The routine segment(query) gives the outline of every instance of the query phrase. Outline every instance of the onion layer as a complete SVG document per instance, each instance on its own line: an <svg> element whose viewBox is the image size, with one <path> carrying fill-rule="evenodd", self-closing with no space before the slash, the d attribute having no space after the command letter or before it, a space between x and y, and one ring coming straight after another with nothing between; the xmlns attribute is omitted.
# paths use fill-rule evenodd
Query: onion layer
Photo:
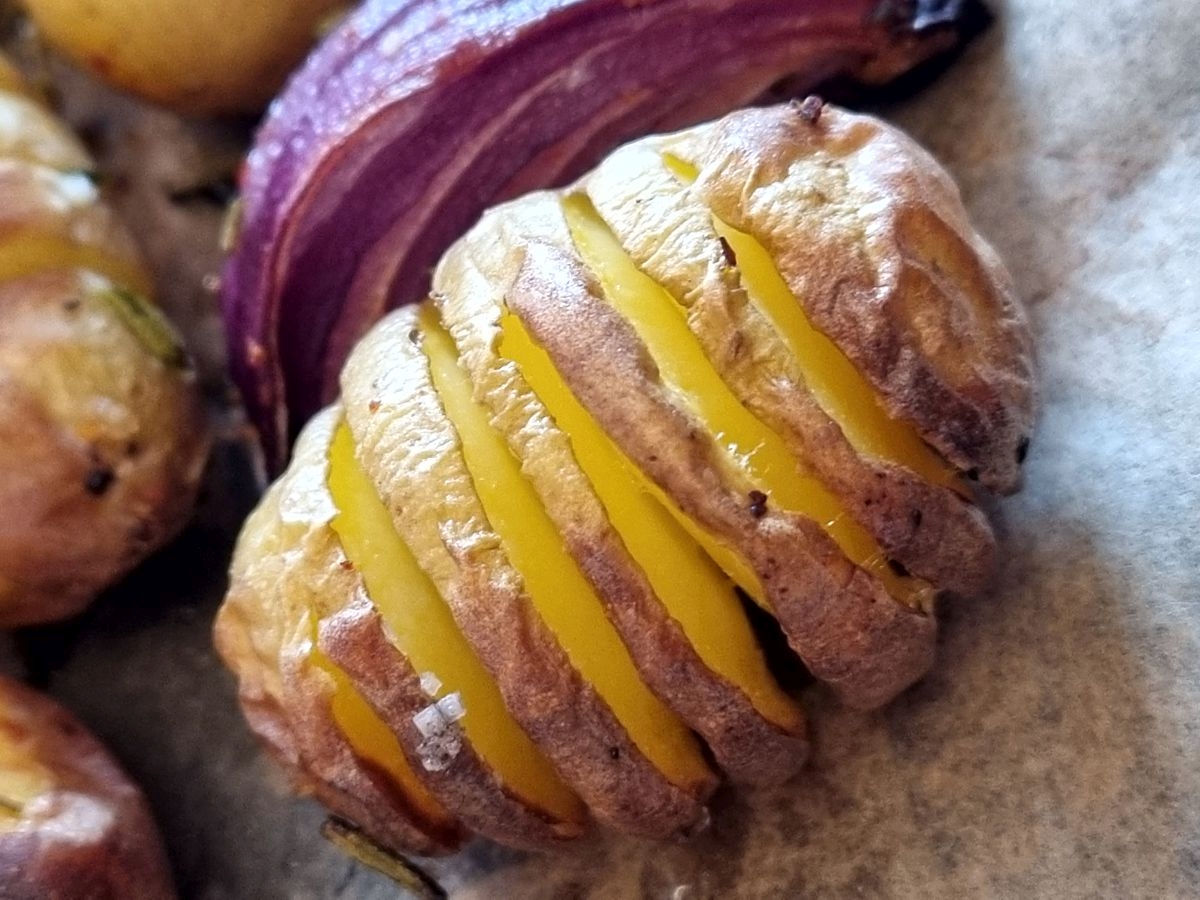
<svg viewBox="0 0 1200 900"><path fill-rule="evenodd" d="M560 184L583 172L612 147L636 135L690 125L750 102L783 78L798 92L838 75L872 83L887 80L956 45L979 8L972 2L853 0L460 0L451 16L439 0L369 0L324 42L273 105L243 170L241 225L223 278L222 297L234 373L272 472L285 462L290 439L308 417L336 394L337 374L352 345L387 309L424 298L432 265L488 204L535 188Z"/></svg>

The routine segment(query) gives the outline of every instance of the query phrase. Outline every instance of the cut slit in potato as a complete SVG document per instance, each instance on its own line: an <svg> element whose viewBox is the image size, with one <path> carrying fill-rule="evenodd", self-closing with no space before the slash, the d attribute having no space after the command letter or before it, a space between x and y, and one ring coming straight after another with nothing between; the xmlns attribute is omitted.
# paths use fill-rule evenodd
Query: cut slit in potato
<svg viewBox="0 0 1200 900"><path fill-rule="evenodd" d="M508 312L502 317L499 355L517 364L524 378L557 424L569 437L576 460L591 484L627 550L645 574L656 596L680 627L704 664L740 688L762 716L788 731L799 726L798 710L772 679L737 598L732 582L653 495L654 484L623 454L564 383L547 353L536 344L518 317Z"/></svg>
<svg viewBox="0 0 1200 900"><path fill-rule="evenodd" d="M461 634L444 601L394 527L388 511L354 455L353 438L344 422L336 431L330 453L328 486L338 512L331 523L349 560L362 575L370 598L389 629L389 639L419 673L430 673L434 699L457 693L465 713L459 723L475 751L510 791L557 819L580 820L583 814L580 802L558 778L551 765L510 716L495 682Z"/></svg>
<svg viewBox="0 0 1200 900"><path fill-rule="evenodd" d="M920 438L912 424L891 418L880 404L878 394L845 354L829 338L814 327L801 304L788 287L766 248L755 237L736 229L712 213L712 226L732 251L731 265L735 267L750 300L766 317L787 346L804 375L805 384L823 410L840 428L856 452L904 466L931 483L966 493L957 472ZM699 174L695 167L670 153L661 156L666 166L684 186L693 183Z"/></svg>
<svg viewBox="0 0 1200 900"><path fill-rule="evenodd" d="M819 525L854 564L875 576L895 599L918 610L927 606L934 589L922 580L896 573L873 537L852 519L843 503L817 479L806 473L781 438L743 406L712 366L688 326L682 307L670 293L638 269L584 194L574 193L562 199L563 211L580 256L599 281L608 302L631 324L654 359L662 380L723 449L731 469L739 473L750 489L761 491L771 505L804 516ZM727 571L761 606L766 602L757 577L747 577L750 566L728 549L685 518L680 521Z"/></svg>
<svg viewBox="0 0 1200 900"><path fill-rule="evenodd" d="M308 657L309 662L333 681L334 689L330 703L330 714L358 758L373 768L385 774L397 792L418 811L424 820L435 822L449 821L449 814L419 780L404 755L397 738L358 691L345 673L317 647L315 634Z"/></svg>
<svg viewBox="0 0 1200 900"><path fill-rule="evenodd" d="M561 538L501 434L492 427L487 411L474 400L470 381L458 364L455 344L428 305L419 314L424 337L422 346L429 362L433 382L446 414L458 432L464 459L485 512L515 569L522 575L529 598L582 677L590 683L628 733L636 748L672 783L688 789L708 783L712 777L697 742L681 721L646 687L590 584L563 545Z"/></svg>

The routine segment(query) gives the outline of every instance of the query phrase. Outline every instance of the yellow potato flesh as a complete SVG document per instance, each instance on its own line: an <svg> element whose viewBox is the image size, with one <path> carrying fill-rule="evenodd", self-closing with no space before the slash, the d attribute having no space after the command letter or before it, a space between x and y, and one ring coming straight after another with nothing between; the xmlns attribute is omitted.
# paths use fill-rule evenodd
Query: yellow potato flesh
<svg viewBox="0 0 1200 900"><path fill-rule="evenodd" d="M798 363L807 387L825 413L838 424L851 446L862 455L900 464L928 481L963 493L963 488L957 473L922 440L913 425L890 417L880 403L876 391L845 354L825 335L816 329L783 278L766 248L755 238L730 226L714 214L712 220L716 231L732 248L743 287L756 307L767 317ZM667 166L685 184L691 184L699 174L693 165L669 154L663 157Z"/></svg>
<svg viewBox="0 0 1200 900"><path fill-rule="evenodd" d="M389 638L419 674L430 673L441 683L434 693L436 699L457 692L466 713L460 723L475 752L497 774L501 782L527 802L561 819L582 819L581 803L558 778L551 766L509 714L494 680L484 667L453 620L450 610L395 528L391 516L356 457L352 436L344 423L335 434L330 453L329 488L338 512L332 523L349 560L362 575L368 594L390 631Z"/></svg>
<svg viewBox="0 0 1200 900"><path fill-rule="evenodd" d="M617 447L566 386L547 353L537 345L515 314L503 315L499 355L517 364L522 375L555 421L570 438L574 456L604 506L608 519L645 575L657 597L682 630L704 664L740 688L763 717L784 728L798 727L799 711L773 680L736 596L732 582L652 494L649 480Z"/></svg>
<svg viewBox="0 0 1200 900"><path fill-rule="evenodd" d="M716 371L688 326L685 310L668 291L639 270L585 196L573 193L562 202L569 229L583 260L599 279L609 303L633 326L657 365L662 380L672 393L680 397L754 489L765 493L773 506L805 517L818 524L852 562L875 576L895 599L914 607L924 607L933 589L921 580L895 573L874 538L853 519L839 499L819 480L806 474L781 437L745 408ZM729 565L730 550L710 536L702 536L702 544L742 587L762 604L766 601L757 578L745 579L749 565L742 561Z"/></svg>
<svg viewBox="0 0 1200 900"><path fill-rule="evenodd" d="M445 810L418 779L403 753L398 739L354 686L347 675L314 645L309 650L308 661L330 678L334 686L330 710L335 723L359 759L387 775L404 798L413 804L425 819L444 822L449 818Z"/></svg>
<svg viewBox="0 0 1200 900"><path fill-rule="evenodd" d="M27 232L17 232L0 237L0 280L10 280L49 271L80 269L99 273L115 284L127 287L144 296L150 296L153 286L147 274L137 266L120 261L93 247L76 243L56 235Z"/></svg>
<svg viewBox="0 0 1200 900"><path fill-rule="evenodd" d="M50 773L39 763L6 735L0 733L0 832L12 829L18 825L25 805L38 796L52 789L54 782Z"/></svg>
<svg viewBox="0 0 1200 900"><path fill-rule="evenodd" d="M688 787L705 783L710 776L696 740L686 727L643 683L623 642L606 616L600 600L566 548L559 533L501 434L492 427L487 410L474 400L470 381L457 362L457 349L429 306L422 311L423 341L435 386L447 415L458 431L466 464L484 510L509 559L523 579L528 597L581 676L596 690L646 758L673 783Z"/></svg>

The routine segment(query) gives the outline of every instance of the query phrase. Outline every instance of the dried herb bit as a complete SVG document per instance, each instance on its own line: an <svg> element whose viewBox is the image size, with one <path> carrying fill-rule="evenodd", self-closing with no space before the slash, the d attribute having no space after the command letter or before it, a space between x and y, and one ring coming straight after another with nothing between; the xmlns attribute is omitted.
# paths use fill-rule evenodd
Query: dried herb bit
<svg viewBox="0 0 1200 900"><path fill-rule="evenodd" d="M1016 457L1018 464L1023 464L1023 463L1027 457L1030 445L1030 438L1027 436L1021 438L1018 444L1016 452Z"/></svg>
<svg viewBox="0 0 1200 900"><path fill-rule="evenodd" d="M757 519L763 518L767 511L767 504L768 498L766 494L757 490L751 490L748 495L750 503L749 510L752 516Z"/></svg>
<svg viewBox="0 0 1200 900"><path fill-rule="evenodd" d="M328 818L321 828L322 835L338 849L388 877L420 900L446 900L448 894L434 879L409 860L390 851L373 842L354 826L340 819Z"/></svg>
<svg viewBox="0 0 1200 900"><path fill-rule="evenodd" d="M415 327L409 330L408 337L409 341L414 345L419 346L421 342L421 330Z"/></svg>
<svg viewBox="0 0 1200 900"><path fill-rule="evenodd" d="M192 368L191 361L174 328L162 313L143 298L123 288L114 288L100 292L100 296L130 332L149 353L169 367L185 370Z"/></svg>
<svg viewBox="0 0 1200 900"><path fill-rule="evenodd" d="M819 120L824 106L824 102L822 98L816 95L809 95L803 101L793 100L789 104L807 123L815 125Z"/></svg>
<svg viewBox="0 0 1200 900"><path fill-rule="evenodd" d="M96 467L89 470L84 479L84 488L91 495L99 497L105 494L115 479L115 473L109 467Z"/></svg>
<svg viewBox="0 0 1200 900"><path fill-rule="evenodd" d="M898 561L891 558L887 559L887 564L892 571L897 575L901 577L908 577L910 573L904 565Z"/></svg>
<svg viewBox="0 0 1200 900"><path fill-rule="evenodd" d="M971 468L965 472L965 476L968 480L977 482L979 479L979 472L977 468Z"/></svg>
<svg viewBox="0 0 1200 900"><path fill-rule="evenodd" d="M609 755L612 760L619 760L621 753L619 747L615 746L609 748Z"/></svg>
<svg viewBox="0 0 1200 900"><path fill-rule="evenodd" d="M737 260L735 252L724 236L720 236L719 240L722 252L727 265L733 267L737 265Z"/></svg>

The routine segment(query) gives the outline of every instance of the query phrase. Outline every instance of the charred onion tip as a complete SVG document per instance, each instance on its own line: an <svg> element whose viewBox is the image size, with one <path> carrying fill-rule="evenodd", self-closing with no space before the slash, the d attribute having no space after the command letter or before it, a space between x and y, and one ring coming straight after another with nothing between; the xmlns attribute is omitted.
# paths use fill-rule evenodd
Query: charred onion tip
<svg viewBox="0 0 1200 900"><path fill-rule="evenodd" d="M807 96L803 101L795 100L790 101L790 106L806 121L810 124L816 124L819 120L825 104L823 100L820 96L813 94Z"/></svg>

